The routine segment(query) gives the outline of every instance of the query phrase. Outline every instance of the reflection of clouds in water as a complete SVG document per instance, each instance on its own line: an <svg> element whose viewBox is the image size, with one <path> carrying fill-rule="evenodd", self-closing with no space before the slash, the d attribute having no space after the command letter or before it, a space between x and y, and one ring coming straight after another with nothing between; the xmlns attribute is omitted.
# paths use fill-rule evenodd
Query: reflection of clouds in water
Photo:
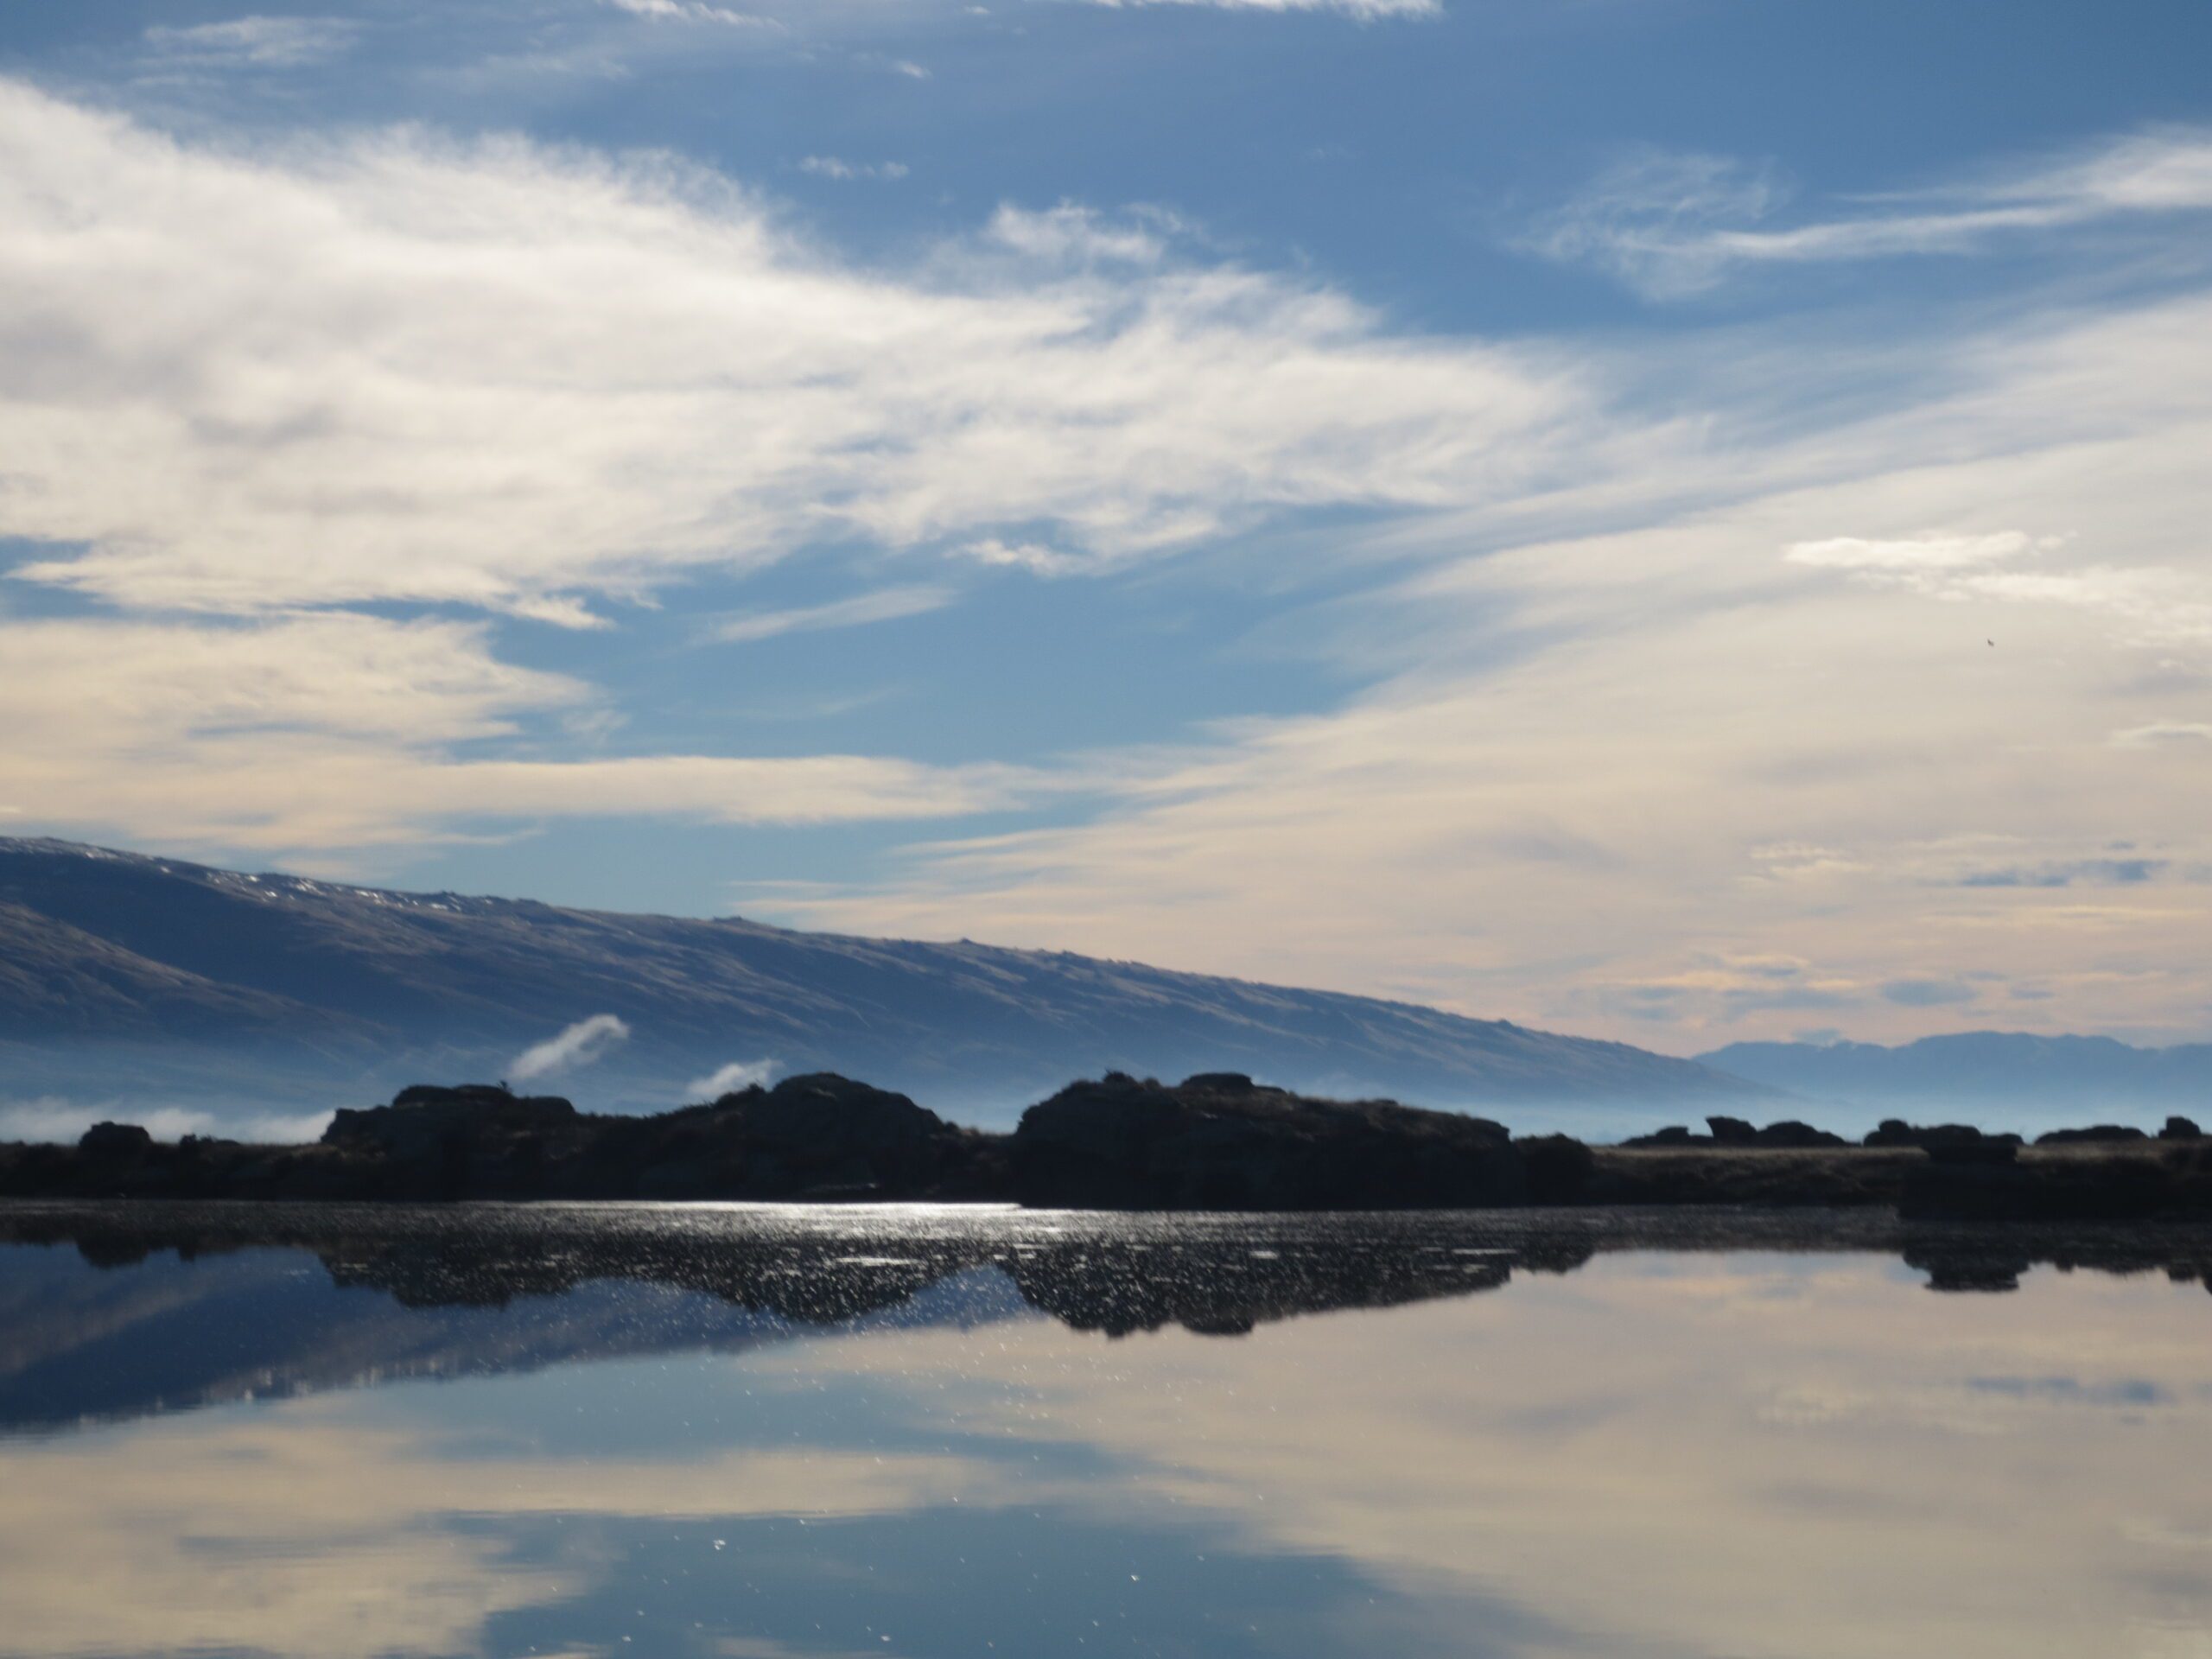
<svg viewBox="0 0 2212 1659"><path fill-rule="evenodd" d="M212 1649L329 1655L644 1651L788 1659L1064 1650L1070 1630L1106 1651L1324 1656L1868 1655L2056 1656L2104 1651L2133 1623L2133 1654L2212 1629L2212 1503L2196 1471L2212 1414L2201 1287L2034 1270L2006 1297L1934 1296L1872 1256L1605 1255L1567 1278L1521 1274L1504 1293L1282 1319L1233 1343L1173 1330L1113 1340L1045 1319L838 1331L733 1357L690 1353L236 1407L0 1445L0 1552L10 1587L0 1651L45 1654Z"/></svg>
<svg viewBox="0 0 2212 1659"><path fill-rule="evenodd" d="M519 1559L509 1547L512 1527L549 1518L629 1519L689 1529L710 1545L704 1522L755 1516L850 1516L914 1510L953 1501L1003 1503L1009 1487L988 1468L960 1459L798 1448L738 1452L690 1460L445 1456L428 1436L353 1422L342 1402L318 1401L159 1421L147 1427L7 1446L0 1455L0 1559L7 1561L7 1620L0 1650L29 1654L257 1650L341 1659L384 1654L474 1652L487 1618L585 1590L603 1570L582 1530L564 1559Z"/></svg>
<svg viewBox="0 0 2212 1659"><path fill-rule="evenodd" d="M2011 1659L2101 1651L2146 1607L2145 1574L2199 1570L2188 1594L2161 1590L2155 1611L2212 1631L2212 1586L2175 1541L2212 1535L2212 1501L2196 1471L2211 1422L2201 1287L2035 1272L2008 1298L1938 1297L1890 1281L1877 1261L1610 1257L1562 1283L1520 1281L1510 1294L1369 1316L1287 1322L1230 1347L1173 1333L1086 1351L1049 1326L1007 1328L981 1354L935 1334L902 1344L895 1362L913 1387L941 1388L984 1410L1012 1382L1028 1398L1005 1428L1043 1440L1071 1434L1148 1472L1110 1490L1127 1502L1234 1515L1258 1547L1338 1556L1402 1587L1476 1584L1557 1614L1579 1632L1559 1653L1751 1652L1856 1658L1878 1651ZM887 1350L835 1343L761 1359L765 1367L874 1369ZM2066 1379L2056 1387L1989 1389L1990 1378Z"/></svg>

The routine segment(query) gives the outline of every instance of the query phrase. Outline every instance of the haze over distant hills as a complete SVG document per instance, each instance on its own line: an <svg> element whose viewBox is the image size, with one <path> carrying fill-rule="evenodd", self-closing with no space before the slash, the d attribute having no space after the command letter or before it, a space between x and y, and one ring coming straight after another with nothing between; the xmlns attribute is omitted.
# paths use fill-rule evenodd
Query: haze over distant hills
<svg viewBox="0 0 2212 1659"><path fill-rule="evenodd" d="M388 892L283 875L253 875L51 840L0 839L0 1103L40 1097L195 1107L224 1121L379 1100L406 1082L502 1077L522 1051L593 1016L613 1015L630 1033L586 1070L533 1079L597 1107L662 1107L710 1091L707 1079L733 1065L846 1071L975 1122L998 1122L1072 1077L1116 1069L1170 1077L1230 1069L1314 1092L1391 1095L1424 1104L1520 1110L1522 1122L1635 1108L1624 1122L1764 1104L1766 1090L1679 1058L1378 999L1280 988L1057 953L804 933L745 921L603 913L514 899Z"/></svg>
<svg viewBox="0 0 2212 1659"><path fill-rule="evenodd" d="M1728 1046L1697 1057L1707 1065L1816 1100L1913 1113L1941 1112L2024 1126L2057 1111L2075 1122L2102 1116L2135 1122L2147 1114L2177 1112L2212 1118L2212 1043L2145 1050L2104 1037L1975 1032L1932 1037L1894 1047L1867 1044L1744 1043Z"/></svg>

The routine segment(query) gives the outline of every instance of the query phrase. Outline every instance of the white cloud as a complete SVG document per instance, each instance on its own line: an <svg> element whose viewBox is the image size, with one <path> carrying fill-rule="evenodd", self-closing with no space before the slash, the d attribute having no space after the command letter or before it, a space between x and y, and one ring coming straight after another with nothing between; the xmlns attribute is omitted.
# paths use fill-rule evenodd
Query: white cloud
<svg viewBox="0 0 2212 1659"><path fill-rule="evenodd" d="M659 22L696 22L782 31L783 26L778 20L695 0L605 0L605 3L634 16Z"/></svg>
<svg viewBox="0 0 2212 1659"><path fill-rule="evenodd" d="M198 739L289 732L342 740L387 740L430 745L508 734L520 712L578 703L589 693L568 677L513 667L491 657L482 626L435 621L398 623L362 615L321 613L232 626L114 620L11 620L0 615L0 650L11 669L0 681L0 753L60 755L131 743L150 753Z"/></svg>
<svg viewBox="0 0 2212 1659"><path fill-rule="evenodd" d="M1274 980L1336 985L1682 1048L1797 1029L1813 1008L1859 1035L1909 1037L1955 1023L1955 1009L1882 995L1900 976L1976 987L2017 977L2059 992L2018 1014L2035 1024L2184 1033L2201 1027L2212 892L2166 876L2212 858L2212 833L2173 768L2199 726L2207 645L2200 606L2212 568L2196 504L2212 437L2212 299L2196 294L2107 316L2034 317L1986 337L1928 346L1885 402L1848 426L1715 446L1709 461L1759 481L1734 500L1681 480L1694 506L1623 505L1620 528L1512 541L1510 518L1471 513L1374 532L1391 557L1427 560L1362 618L1388 645L1347 658L1376 680L1339 708L1294 718L1231 723L1207 743L1100 760L1120 802L1086 823L914 848L906 869L867 888L763 894L747 910L859 931L988 938ZM1961 869L2140 866L2142 882L1955 886ZM1799 340L1791 353L1802 384L1864 372ZM1788 976L1743 966L1786 954L1804 965Z"/></svg>
<svg viewBox="0 0 2212 1659"><path fill-rule="evenodd" d="M1860 212L1768 229L1789 194L1768 171L1710 156L1644 154L1613 168L1534 230L1525 245L1555 259L1589 261L1657 297L1701 291L1741 267L1974 253L1999 245L2008 238L2145 216L2212 212L2212 133L2196 128L2176 128L2111 140L2074 157L1987 176L1938 190L1862 200Z"/></svg>
<svg viewBox="0 0 2212 1659"><path fill-rule="evenodd" d="M1158 265L1168 253L1167 234L1179 227L1173 217L1155 210L1116 218L1082 205L1065 202L1047 210L1027 210L1002 204L988 226L989 240L1016 253L1056 264L1120 264L1134 266Z"/></svg>
<svg viewBox="0 0 2212 1659"><path fill-rule="evenodd" d="M1717 226L1758 220L1788 200L1789 190L1770 168L1755 168L1722 156L1647 150L1637 153L1605 171L1572 200L1541 221L1522 245L1555 260L1593 263L1614 276L1662 296L1694 290L1716 281L1721 261L1710 246Z"/></svg>
<svg viewBox="0 0 2212 1659"><path fill-rule="evenodd" d="M238 613L384 600L462 604L580 621L592 594L632 594L698 565L756 566L824 537L860 537L892 548L1040 538L1095 567L1173 548L1318 503L1406 509L1484 501L1529 486L1579 451L1592 397L1574 370L1539 353L1393 336L1375 316L1323 286L1177 256L1154 218L1122 225L1070 209L1004 213L909 279L862 272L798 239L742 191L660 157L614 161L501 141L457 148L416 135L367 136L285 149L181 143L15 83L0 83L0 449L10 460L0 531L54 547L16 575L128 604Z"/></svg>
<svg viewBox="0 0 2212 1659"><path fill-rule="evenodd" d="M1784 554L1789 563L1817 568L1878 573L1919 573L1971 568L2018 556L2031 546L2031 537L2017 531L1988 534L1955 536L1929 535L1883 542L1847 537L1795 543Z"/></svg>
<svg viewBox="0 0 2212 1659"><path fill-rule="evenodd" d="M1989 569L2034 550L2046 551L2064 544L2062 537L2035 542L2020 531L1975 536L1929 536L1885 542L1843 537L1796 544L1785 550L1791 563L1843 571L1872 585L1898 587L1953 604L1984 601L2009 604L2063 606L2101 613L2122 625L2122 636L2138 644L2212 642L2212 578L2164 567L2122 567L2094 563L2064 571L2032 571Z"/></svg>
<svg viewBox="0 0 2212 1659"><path fill-rule="evenodd" d="M524 1051L509 1064L509 1075L519 1082L532 1082L558 1072L580 1069L593 1065L631 1036L630 1026L613 1014L597 1014L569 1025L556 1035Z"/></svg>
<svg viewBox="0 0 2212 1659"><path fill-rule="evenodd" d="M808 156L797 163L799 170L814 175L841 181L874 180L889 181L905 178L910 170L905 163L892 162L875 163L854 162L836 156Z"/></svg>
<svg viewBox="0 0 2212 1659"><path fill-rule="evenodd" d="M737 824L957 816L1018 804L1043 781L1015 767L933 767L893 759L836 755L761 758L674 753L549 759L528 739L534 717L599 712L590 690L569 677L511 666L491 656L483 626L334 613L241 624L113 620L0 621L0 789L50 823L181 844L280 850L406 845L474 823L508 826L538 817L670 814Z"/></svg>
<svg viewBox="0 0 2212 1659"><path fill-rule="evenodd" d="M2165 721L2154 722L2114 733L2111 741L2120 747L2139 747L2212 743L2212 723Z"/></svg>
<svg viewBox="0 0 2212 1659"><path fill-rule="evenodd" d="M57 818L194 843L339 849L619 810L743 823L943 817L1019 806L1079 784L1118 792L1090 822L918 849L902 881L787 897L785 913L862 929L988 937L1402 995L1618 1034L1788 1033L1815 1007L1869 1034L1911 1034L1942 1014L1880 995L1900 975L1980 987L1984 972L2028 976L2076 1024L2200 1025L2208 889L2183 883L1930 890L1930 874L1967 868L1957 836L2008 835L2003 868L2060 868L2124 833L2164 870L2212 859L2174 772L2198 727L2211 622L2198 476L2212 436L2212 302L2200 291L2101 315L2019 314L1974 334L1842 348L1802 328L1609 359L1404 334L1328 288L1207 259L1162 215L1012 210L892 278L804 244L741 191L670 162L382 137L277 150L186 143L8 85L0 91L0 531L49 543L25 575L162 617L0 622L0 798ZM1117 568L1309 507L1368 509L1267 553L1391 573L1392 588L1309 620L1370 683L1333 709L1222 726L1173 751L1076 758L1063 775L852 756L563 755L553 726L601 712L588 686L498 662L481 627L302 608L424 600L582 622L704 564L754 566L826 538L1058 575ZM2193 200L2185 156L2066 188L2157 205ZM1643 423L1620 400L1639 375L1682 414ZM867 619L821 607L772 614L775 629Z"/></svg>
<svg viewBox="0 0 2212 1659"><path fill-rule="evenodd" d="M708 1076L692 1081L686 1085L686 1099L693 1101L715 1101L723 1096L756 1085L767 1087L779 1065L773 1059L728 1063Z"/></svg>
<svg viewBox="0 0 2212 1659"><path fill-rule="evenodd" d="M1182 5L1259 13L1336 12L1364 22L1389 18L1432 17L1443 15L1442 0L1090 0L1093 3L1116 9L1137 9L1161 5Z"/></svg>
<svg viewBox="0 0 2212 1659"><path fill-rule="evenodd" d="M925 585L910 585L888 588L812 607L742 614L714 624L707 636L721 642L748 642L791 632L840 628L909 617L944 608L954 598L950 588Z"/></svg>
<svg viewBox="0 0 2212 1659"><path fill-rule="evenodd" d="M1040 576L1060 576L1076 574L1083 569L1082 560L1056 550L1027 543L1009 543L992 537L957 549L959 554L987 566L1023 569Z"/></svg>
<svg viewBox="0 0 2212 1659"><path fill-rule="evenodd" d="M143 40L163 60L199 67L239 66L264 68L296 67L329 60L350 50L358 35L357 25L337 17L255 16L188 26L151 25L144 32Z"/></svg>

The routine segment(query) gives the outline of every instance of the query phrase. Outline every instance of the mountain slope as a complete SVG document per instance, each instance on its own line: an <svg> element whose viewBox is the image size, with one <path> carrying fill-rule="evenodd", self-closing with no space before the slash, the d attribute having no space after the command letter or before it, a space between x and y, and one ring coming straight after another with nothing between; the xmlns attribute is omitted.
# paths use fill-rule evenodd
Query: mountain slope
<svg viewBox="0 0 2212 1659"><path fill-rule="evenodd" d="M2061 1109L2076 1122L2101 1115L2124 1116L2145 1111L2212 1112L2212 1043L2144 1050L2103 1037L1974 1032L1929 1038L1893 1047L1866 1044L1746 1043L1730 1046L1699 1057L1704 1064L1815 1099L1923 1109L1951 1107L1966 1113L2011 1108L2032 1115Z"/></svg>
<svg viewBox="0 0 2212 1659"><path fill-rule="evenodd" d="M419 1077L496 1076L517 1051L583 1017L609 1012L629 1024L633 1037L592 1071L562 1085L601 1104L668 1104L693 1080L730 1061L772 1061L781 1071L834 1069L907 1091L943 1109L997 1116L1071 1078L1113 1068L1169 1075L1236 1069L1302 1089L1391 1093L1431 1104L1701 1103L1753 1099L1763 1090L1686 1061L1380 1000L1262 985L1056 953L803 933L743 921L601 913L511 899L378 891L282 875L251 875L53 841L0 840L0 1096L46 1091L94 1099L117 1094L118 1070L177 1096L362 1101Z"/></svg>

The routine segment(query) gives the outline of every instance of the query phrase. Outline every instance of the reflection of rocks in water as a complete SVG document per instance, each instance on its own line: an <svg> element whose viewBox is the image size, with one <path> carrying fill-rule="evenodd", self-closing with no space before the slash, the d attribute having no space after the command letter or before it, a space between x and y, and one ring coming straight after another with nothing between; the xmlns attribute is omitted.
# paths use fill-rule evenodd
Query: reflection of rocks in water
<svg viewBox="0 0 2212 1659"><path fill-rule="evenodd" d="M2018 1291L2021 1277L2035 1265L2030 1257L2001 1251L1993 1253L1963 1249L1939 1247L1926 1252L1908 1249L1903 1256L1907 1264L1929 1274L1928 1288L1937 1292L1996 1294Z"/></svg>
<svg viewBox="0 0 2212 1659"><path fill-rule="evenodd" d="M1241 1331L1293 1315L1460 1295L1505 1284L1514 1265L1563 1272L1587 1259L1593 1246L1560 1228L1518 1229L1503 1240L1467 1224L1423 1225L1404 1217L1058 1217L942 1211L918 1221L885 1211L848 1212L844 1226L818 1212L635 1208L582 1209L215 1206L142 1209L130 1205L0 1214L0 1242L71 1243L94 1267L129 1267L169 1249L186 1257L270 1248L313 1251L338 1288L378 1290L407 1308L504 1307L519 1300L556 1298L593 1281L636 1281L698 1294L797 1325L834 1325L896 1309L947 1278L980 1267L1001 1269L1028 1304L1078 1329L1122 1332L1176 1325L1207 1332Z"/></svg>
<svg viewBox="0 0 2212 1659"><path fill-rule="evenodd" d="M1242 1335L1270 1320L1342 1308L1384 1306L1493 1289L1507 1283L1515 1262L1510 1248L1403 1247L1398 1241L1378 1244L1341 1239L1318 1243L1277 1237L1160 1244L1116 1239L1019 1249L1001 1262L1027 1302L1076 1329L1120 1335L1174 1325L1200 1334Z"/></svg>
<svg viewBox="0 0 2212 1659"><path fill-rule="evenodd" d="M2212 1282L2212 1230L1904 1223L1878 1212L1517 1211L1346 1215L1050 1215L1016 1211L610 1206L124 1205L0 1209L0 1243L73 1246L72 1258L31 1259L0 1279L0 1427L60 1426L263 1394L284 1394L414 1376L482 1375L593 1358L742 1347L823 1328L978 1322L1040 1312L1076 1330L1119 1335L1169 1328L1230 1336L1295 1316L1397 1306L1497 1290L1523 1273L1571 1273L1605 1251L1868 1251L1901 1257L1943 1292L2007 1292L2038 1265ZM301 1274L298 1252L318 1258L324 1273Z"/></svg>
<svg viewBox="0 0 2212 1659"><path fill-rule="evenodd" d="M2202 1283L2212 1290L2212 1236L2202 1229L2164 1230L2129 1227L2046 1229L1955 1227L1942 1230L1908 1226L1901 1253L1905 1263L1929 1274L1929 1289L1945 1292L2001 1293L2018 1290L2022 1277L2038 1266L2049 1265L2063 1271L2088 1270L2126 1276L2162 1273L2174 1284Z"/></svg>

